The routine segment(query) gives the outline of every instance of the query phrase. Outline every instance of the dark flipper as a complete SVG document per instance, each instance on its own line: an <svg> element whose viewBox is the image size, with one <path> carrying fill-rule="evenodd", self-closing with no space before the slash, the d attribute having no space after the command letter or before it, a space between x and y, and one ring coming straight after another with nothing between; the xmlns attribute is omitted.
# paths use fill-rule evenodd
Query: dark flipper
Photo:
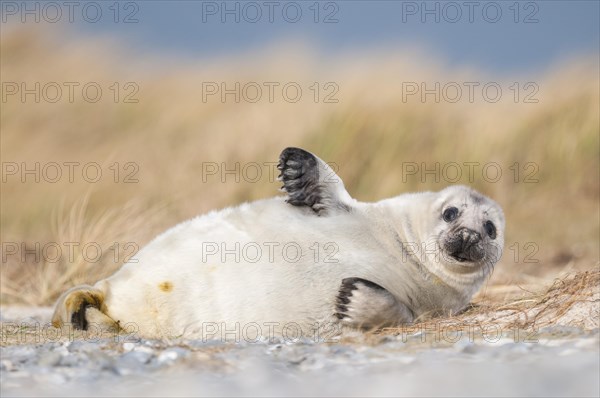
<svg viewBox="0 0 600 398"><path fill-rule="evenodd" d="M282 173L278 176L283 183L282 189L288 194L287 202L295 206L308 206L319 215L327 215L339 211L349 211L352 205L353 200L345 189L342 181L330 166L314 155L302 149L289 147L285 149L280 156L278 168Z"/></svg>
<svg viewBox="0 0 600 398"><path fill-rule="evenodd" d="M398 326L404 323L412 322L414 318L412 311L405 305L395 298L391 293L381 286L377 284L367 280L359 278L344 278L342 282L337 296L335 317L339 319L342 324L351 327L366 330L383 327L389 327Z"/></svg>

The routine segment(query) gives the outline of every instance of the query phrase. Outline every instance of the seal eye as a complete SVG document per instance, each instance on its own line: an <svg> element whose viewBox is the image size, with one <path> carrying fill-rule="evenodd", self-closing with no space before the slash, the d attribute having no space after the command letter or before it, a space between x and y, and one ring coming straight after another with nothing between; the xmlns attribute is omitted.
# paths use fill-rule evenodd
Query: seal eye
<svg viewBox="0 0 600 398"><path fill-rule="evenodd" d="M496 237L496 228L494 224L490 221L489 220L484 223L484 227L486 232L491 239L495 239Z"/></svg>
<svg viewBox="0 0 600 398"><path fill-rule="evenodd" d="M450 207L445 210L444 209L443 215L442 215L445 222L450 222L456 219L458 215L458 209L455 207Z"/></svg>

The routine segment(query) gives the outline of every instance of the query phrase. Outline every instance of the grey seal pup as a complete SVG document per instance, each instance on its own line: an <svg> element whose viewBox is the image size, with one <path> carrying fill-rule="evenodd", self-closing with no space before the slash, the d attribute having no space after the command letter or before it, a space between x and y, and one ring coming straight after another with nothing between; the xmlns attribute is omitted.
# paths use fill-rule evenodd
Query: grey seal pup
<svg viewBox="0 0 600 398"><path fill-rule="evenodd" d="M184 222L159 235L113 275L91 286L76 286L59 297L52 323L58 327L69 324L79 329L88 329L91 325L125 331L125 325L144 337L195 336L247 340L276 336L311 337L320 330L363 329L398 326L430 317L454 314L464 309L498 262L503 249L505 221L501 207L491 199L466 186L450 186L438 192L410 193L372 203L359 202L348 194L341 179L328 164L309 152L298 148L287 148L281 153L278 167L285 195L212 212Z"/></svg>

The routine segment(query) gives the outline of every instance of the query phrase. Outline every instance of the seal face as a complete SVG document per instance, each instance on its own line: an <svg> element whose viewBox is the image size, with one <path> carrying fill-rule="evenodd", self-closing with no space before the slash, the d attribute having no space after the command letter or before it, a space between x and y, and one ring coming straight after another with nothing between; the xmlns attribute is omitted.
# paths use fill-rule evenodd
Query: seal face
<svg viewBox="0 0 600 398"><path fill-rule="evenodd" d="M471 189L463 186L451 186L440 192L439 197L434 203L433 210L438 216L432 216L433 226L429 227L433 234L429 239L435 240L441 259L440 263L444 263L447 269L458 274L480 269L482 274L487 276L501 257L504 241L503 233L504 229L504 216L500 207L490 199Z"/></svg>
<svg viewBox="0 0 600 398"><path fill-rule="evenodd" d="M465 222L459 219L461 216L474 218L472 214L466 214L466 209L462 215L456 207L451 206L444 210L442 217L445 222L449 223L451 227L446 230L441 236L440 241L440 246L455 260L462 263L477 263L483 260L488 253L493 253L490 246L495 247L492 241L496 239L496 227L492 221L486 220L482 222L480 226L469 227L465 226Z"/></svg>
<svg viewBox="0 0 600 398"><path fill-rule="evenodd" d="M341 179L329 165L311 153L298 148L286 148L280 155L278 166L285 196L255 202L201 216L176 226L157 237L112 276L92 286L80 286L70 289L59 298L53 318L55 327L72 322L75 328L86 329L91 324L116 331L132 323L139 334L150 337L192 336L200 333L202 337L229 338L233 331L243 332L250 325L261 336L286 335L293 324L304 337L313 336L309 330L327 325L365 329L400 325L427 317L455 313L464 308L500 259L504 241L504 218L501 208L492 200L465 186L451 186L441 191L405 194L373 203L358 202L348 194ZM300 252L291 262L285 253L273 254L274 248L292 245ZM246 249L268 248L268 256L248 256Z"/></svg>

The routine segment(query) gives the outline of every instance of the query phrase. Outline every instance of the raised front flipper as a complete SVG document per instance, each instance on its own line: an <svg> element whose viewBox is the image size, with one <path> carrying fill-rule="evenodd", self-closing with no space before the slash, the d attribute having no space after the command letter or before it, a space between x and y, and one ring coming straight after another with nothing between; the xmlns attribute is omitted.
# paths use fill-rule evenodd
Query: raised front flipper
<svg viewBox="0 0 600 398"><path fill-rule="evenodd" d="M295 206L308 206L319 215L328 215L338 211L346 212L350 210L354 201L347 192L341 179L330 166L314 155L302 149L290 147L282 151L278 166L281 171L279 178L284 184L282 188L288 195L287 202Z"/></svg>
<svg viewBox="0 0 600 398"><path fill-rule="evenodd" d="M368 330L385 327L394 327L406 323L412 322L414 318L412 311L405 305L396 299L393 295L380 285L364 279L358 278L343 278L337 297L336 310L335 315L343 325L359 329Z"/></svg>

